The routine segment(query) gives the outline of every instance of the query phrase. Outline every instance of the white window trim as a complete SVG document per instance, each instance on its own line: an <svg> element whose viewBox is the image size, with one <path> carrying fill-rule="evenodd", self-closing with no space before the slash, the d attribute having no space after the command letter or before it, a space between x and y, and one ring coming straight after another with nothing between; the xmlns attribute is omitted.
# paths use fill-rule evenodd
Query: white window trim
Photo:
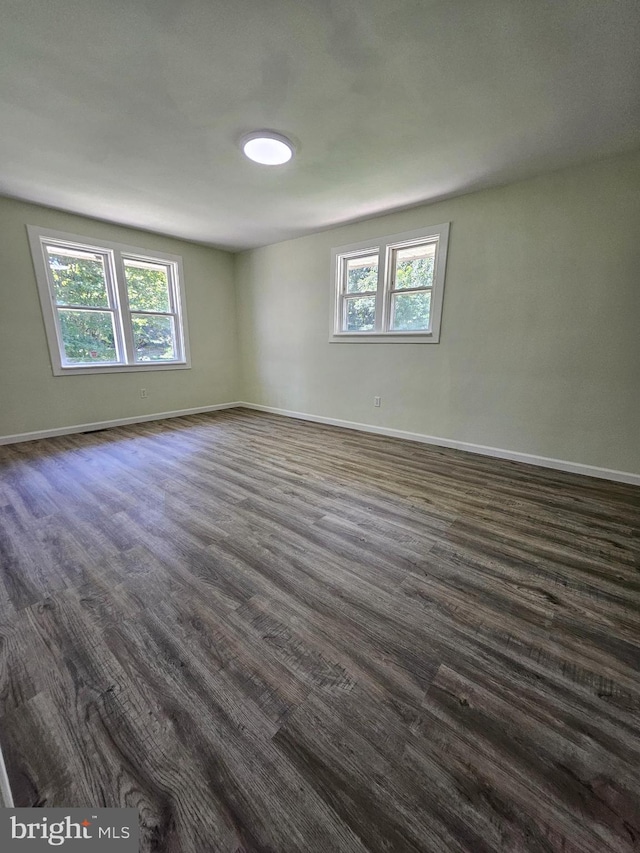
<svg viewBox="0 0 640 853"><path fill-rule="evenodd" d="M450 222L431 227L423 228L339 247L332 249L331 260L332 303L329 342L336 343L439 343L440 336ZM395 331L389 329L392 273L390 261L394 250L431 241L437 242L431 305L430 327L429 331ZM342 271L344 259L365 254L378 254L378 281L376 295L376 327L374 331L358 332L342 330Z"/></svg>
<svg viewBox="0 0 640 853"><path fill-rule="evenodd" d="M191 365L182 258L176 255L95 238L76 235L27 224L27 229L54 376L103 373L119 373L164 370L189 369ZM172 279L170 288L171 312L176 318L176 341L179 358L171 361L140 363L66 365L62 363L63 344L58 321L53 287L44 249L47 242L55 242L109 256L109 262L105 263L106 281L117 315L128 318L129 310L127 292L125 282L123 256L144 260L157 261L170 266ZM130 360L133 349L132 333L128 322L116 322L116 345L120 352L127 353Z"/></svg>

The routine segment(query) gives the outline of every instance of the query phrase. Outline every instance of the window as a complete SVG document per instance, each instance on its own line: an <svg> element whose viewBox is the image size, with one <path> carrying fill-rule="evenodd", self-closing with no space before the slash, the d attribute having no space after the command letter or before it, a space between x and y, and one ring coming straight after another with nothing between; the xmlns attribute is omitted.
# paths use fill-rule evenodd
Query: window
<svg viewBox="0 0 640 853"><path fill-rule="evenodd" d="M448 223L431 228L399 234L334 249L332 255L334 293L330 342L383 342L439 343L449 225Z"/></svg>
<svg viewBox="0 0 640 853"><path fill-rule="evenodd" d="M102 241L98 243L84 238L27 226L50 351L54 375L184 368L191 366L189 361L181 261L179 257Z"/></svg>

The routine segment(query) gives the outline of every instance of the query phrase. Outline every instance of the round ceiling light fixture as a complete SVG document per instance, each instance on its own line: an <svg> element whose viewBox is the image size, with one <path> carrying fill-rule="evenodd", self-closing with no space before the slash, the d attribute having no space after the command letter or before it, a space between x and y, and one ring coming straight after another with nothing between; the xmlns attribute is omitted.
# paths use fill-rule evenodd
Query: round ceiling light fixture
<svg viewBox="0 0 640 853"><path fill-rule="evenodd" d="M241 141L241 146L244 153L248 158L262 165L283 165L292 159L294 151L293 144L286 136L270 131L257 131L244 136Z"/></svg>

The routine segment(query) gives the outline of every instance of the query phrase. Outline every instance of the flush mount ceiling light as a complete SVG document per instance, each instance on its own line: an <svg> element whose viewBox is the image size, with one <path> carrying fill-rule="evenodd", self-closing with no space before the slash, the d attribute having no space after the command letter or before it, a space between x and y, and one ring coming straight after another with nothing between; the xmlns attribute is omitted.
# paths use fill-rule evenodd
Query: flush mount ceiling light
<svg viewBox="0 0 640 853"><path fill-rule="evenodd" d="M251 160L264 165L281 165L292 159L294 151L293 143L283 135L269 131L257 131L244 136L241 141L241 146L244 153Z"/></svg>

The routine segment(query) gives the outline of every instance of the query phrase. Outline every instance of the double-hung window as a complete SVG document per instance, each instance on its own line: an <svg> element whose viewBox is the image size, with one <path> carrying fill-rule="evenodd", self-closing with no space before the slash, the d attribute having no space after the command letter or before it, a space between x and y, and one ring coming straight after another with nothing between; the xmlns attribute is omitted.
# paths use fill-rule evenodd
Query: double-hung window
<svg viewBox="0 0 640 853"><path fill-rule="evenodd" d="M53 368L55 375L190 367L189 358L181 258L177 256L27 226Z"/></svg>
<svg viewBox="0 0 640 853"><path fill-rule="evenodd" d="M449 227L448 223L430 228L393 235L337 248L332 251L333 295L330 342L394 342L439 343Z"/></svg>

